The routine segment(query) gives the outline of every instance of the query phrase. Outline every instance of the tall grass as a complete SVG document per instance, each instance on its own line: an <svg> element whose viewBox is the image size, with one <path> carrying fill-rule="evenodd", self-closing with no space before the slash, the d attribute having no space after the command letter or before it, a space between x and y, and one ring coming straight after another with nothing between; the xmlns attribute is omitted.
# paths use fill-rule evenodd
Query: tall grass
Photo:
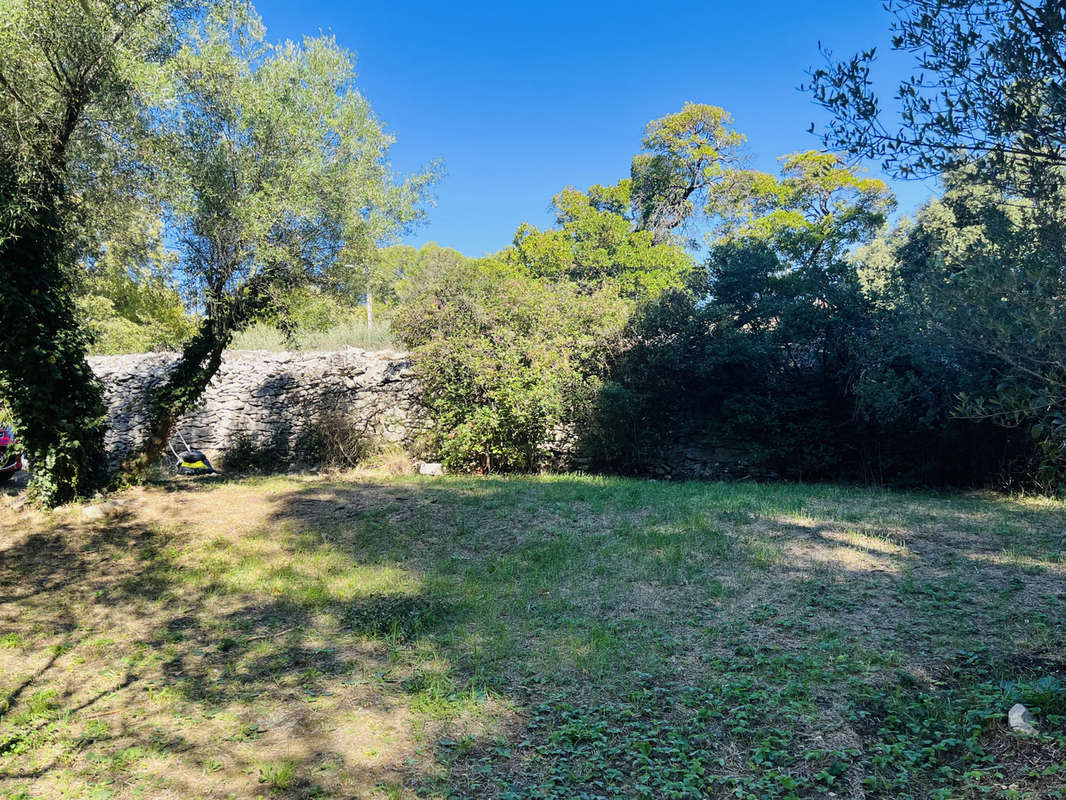
<svg viewBox="0 0 1066 800"><path fill-rule="evenodd" d="M346 319L324 330L312 330L298 331L290 338L275 327L262 323L249 327L235 337L229 349L242 350L293 351L328 351L350 346L372 351L401 349L401 345L394 336L387 320L376 321L372 329L361 319Z"/></svg>

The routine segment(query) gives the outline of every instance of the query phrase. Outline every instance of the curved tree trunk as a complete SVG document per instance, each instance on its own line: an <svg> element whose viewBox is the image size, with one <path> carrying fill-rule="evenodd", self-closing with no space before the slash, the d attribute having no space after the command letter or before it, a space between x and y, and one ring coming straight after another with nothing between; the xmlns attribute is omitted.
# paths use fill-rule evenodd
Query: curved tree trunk
<svg viewBox="0 0 1066 800"><path fill-rule="evenodd" d="M121 470L123 478L137 480L162 456L167 442L173 433L178 419L195 405L220 367L223 353L232 336L232 328L220 326L217 321L206 319L197 333L185 346L181 358L170 372L165 382L157 389L153 398L147 438L136 452L122 464Z"/></svg>

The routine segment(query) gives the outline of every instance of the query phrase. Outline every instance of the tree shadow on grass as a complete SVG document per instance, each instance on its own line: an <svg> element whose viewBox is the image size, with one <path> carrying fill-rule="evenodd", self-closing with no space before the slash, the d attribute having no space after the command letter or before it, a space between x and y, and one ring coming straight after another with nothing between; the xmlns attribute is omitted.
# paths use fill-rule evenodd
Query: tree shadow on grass
<svg viewBox="0 0 1066 800"><path fill-rule="evenodd" d="M364 757L407 735L400 679L381 678L393 668L388 648L410 646L456 616L456 610L440 598L426 596L409 586L396 594L385 588L345 597L272 590L268 583L241 590L214 576L190 571L183 528L158 528L131 512L91 526L72 513L0 540L0 636L10 634L10 646L0 650L0 791L27 781L39 787L70 780L72 769L87 782L117 786L158 779L182 796L228 796L242 786L287 797L367 796L375 785L398 785L418 771L402 761L413 754L413 743L401 740L396 754Z"/></svg>
<svg viewBox="0 0 1066 800"><path fill-rule="evenodd" d="M845 523L820 520L803 531L782 521L797 511L804 487L728 489L718 485L659 487L655 484L563 478L315 482L258 493L259 482L173 482L151 492L175 517L162 526L134 510L98 525L58 516L27 533L0 538L0 633L19 633L27 643L0 653L0 664L12 665L0 686L11 698L0 720L0 742L21 738L0 756L0 791L16 781L68 780L72 769L84 778L123 786L153 770L168 789L182 796L271 793L280 797L371 795L374 786L436 785L435 755L463 740L447 731L482 687L522 709L557 693L590 706L648 681L669 692L705 678L698 657L717 653L704 627L728 619L720 645L760 655L790 639L817 645L819 634L780 626L771 605L840 592L812 581L821 574L810 563L760 563L759 537L864 552L833 533ZM856 566L840 569L840 581L892 590L859 597L844 610L819 608L822 622L842 627L849 616L911 613L887 602L906 588L894 574L870 575ZM950 586L932 583L935 550L916 548L888 560L915 575L933 613L945 605ZM744 570L755 576L745 595L714 595L707 582ZM61 753L44 767L13 751L30 746ZM263 507L257 517L238 517L236 506L255 493ZM418 743L408 739L414 712L430 722ZM875 650L883 645L856 627L850 634L856 645ZM932 509L952 525L958 509ZM471 753L490 756L487 737ZM142 766L128 764L130 752L141 752ZM777 527L771 536L759 530L767 520ZM932 615L929 626L951 627Z"/></svg>
<svg viewBox="0 0 1066 800"><path fill-rule="evenodd" d="M532 716L541 729L516 736L506 745L483 738L462 753L454 743L440 754L450 766L449 780L471 796L494 796L503 784L518 797L539 797L536 782L551 776L563 798L596 788L580 777L594 748L582 743L567 761L557 748L578 715L601 721L599 708L620 708L651 732L671 728L685 712L678 704L665 711L617 700L640 687L678 697L695 686L713 704L726 689L699 660L730 665L729 682L752 681L751 696L774 698L776 689L791 685L810 702L808 723L827 738L841 739L840 695L897 686L892 668L924 674L922 702L951 703L956 695L969 697L972 683L1063 677L1063 659L1042 651L1024 655L1022 641L1035 630L1029 619L992 616L1019 570L1007 564L967 569L967 558L997 550L998 545L968 533L989 510L956 498L930 501L904 543L894 542L862 497L841 497L846 513L858 514L861 523L819 515L808 525L788 521L800 511L803 487L747 487L742 494L759 496L751 511L714 485L678 487L673 498L682 507L619 507L615 501L628 492L628 485L606 486L584 479L555 478L550 485L493 479L422 484L418 491L406 486L312 486L277 499L275 518L297 534L320 534L353 559L410 563L444 596L475 598L448 630L432 633L460 667L456 678L488 680L519 708L549 708ZM491 635L493 614L505 622L516 605L508 600L520 583L533 590L522 596L526 640L508 651L505 667L479 661L474 633ZM605 652L618 661L606 675L560 656L571 637L594 643L597 636L621 640ZM728 581L731 572L750 573L751 580L709 613L702 581L714 574ZM595 592L577 593L581 581L593 586L614 569L631 571L615 584L623 593L596 606ZM648 586L647 613L640 619L617 618L631 586ZM859 753L847 775L857 781L877 738L849 732ZM813 785L818 768L835 768L831 758L813 757L788 767ZM693 727L693 734L714 731L745 753L747 736L730 734L725 723ZM559 511L559 504L596 509L593 526ZM702 619L726 632L725 641L711 642L699 630ZM1053 621L1063 615L1034 595L1028 599ZM1026 546L1049 558L1034 529ZM636 788L623 782L610 797L633 796ZM1049 746L1040 752L1040 763L1052 763L1058 750ZM776 719L764 700L756 711L769 724ZM735 768L756 775L770 768L738 763ZM1011 770L1023 759L1003 744ZM958 667L960 646L976 661ZM644 504L662 501L652 489L645 488ZM621 757L606 767L637 768ZM884 676L867 676L867 658ZM996 727L995 742L1008 742L1009 734ZM597 550L601 563L585 559L588 550ZM625 524L631 517L642 522L635 532ZM709 568L708 552L724 562ZM902 496L899 505L908 507L916 498Z"/></svg>

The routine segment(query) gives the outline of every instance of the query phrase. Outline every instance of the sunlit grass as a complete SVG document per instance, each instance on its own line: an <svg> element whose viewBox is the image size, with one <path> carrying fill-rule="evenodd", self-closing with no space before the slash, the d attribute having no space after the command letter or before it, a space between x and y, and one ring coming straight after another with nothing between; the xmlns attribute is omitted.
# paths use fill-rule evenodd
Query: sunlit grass
<svg viewBox="0 0 1066 800"><path fill-rule="evenodd" d="M344 320L324 330L302 330L290 335L266 323L258 323L244 330L235 336L230 346L232 350L264 350L276 352L287 351L334 351L350 346L372 351L403 349L386 319L376 320L373 327L368 327L363 320L354 318Z"/></svg>
<svg viewBox="0 0 1066 800"><path fill-rule="evenodd" d="M868 780L867 797L998 796L996 786L965 773L968 714L982 714L981 745L1025 797L1053 787L1066 752L1059 717L1062 633L1066 616L1059 534L1066 520L1064 503L1043 498L898 493L829 486L669 483L571 475L432 479L354 474L184 482L132 490L122 515L91 524L72 508L45 517L24 511L0 542L0 797L174 797L570 797L591 793L609 797L667 797L694 774L704 782L701 796L814 797ZM1033 703L1050 738L1017 756L1001 718L1012 697ZM859 712L917 722L890 732L903 749L893 750ZM920 756L924 738L953 755L943 763Z"/></svg>

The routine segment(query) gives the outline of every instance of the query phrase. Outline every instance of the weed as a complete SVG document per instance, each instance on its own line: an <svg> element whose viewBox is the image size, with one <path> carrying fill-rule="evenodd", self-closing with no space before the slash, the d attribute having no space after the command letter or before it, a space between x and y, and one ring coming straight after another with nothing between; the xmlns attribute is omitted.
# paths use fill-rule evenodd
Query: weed
<svg viewBox="0 0 1066 800"><path fill-rule="evenodd" d="M275 791L286 791L294 786L296 778L296 764L291 760L259 762L257 769L260 782L266 784Z"/></svg>

